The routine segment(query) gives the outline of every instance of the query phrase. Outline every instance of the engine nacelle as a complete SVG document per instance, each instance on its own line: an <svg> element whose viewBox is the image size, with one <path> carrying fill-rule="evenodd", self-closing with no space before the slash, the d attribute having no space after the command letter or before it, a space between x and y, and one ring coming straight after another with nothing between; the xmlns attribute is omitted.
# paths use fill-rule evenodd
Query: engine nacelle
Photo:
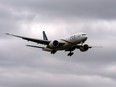
<svg viewBox="0 0 116 87"><path fill-rule="evenodd" d="M84 45L81 47L80 46L80 51L83 52L87 51L89 48L90 47L86 44Z"/></svg>
<svg viewBox="0 0 116 87"><path fill-rule="evenodd" d="M49 47L52 48L57 48L59 46L59 42L57 40L53 40L55 41L51 41L49 44Z"/></svg>

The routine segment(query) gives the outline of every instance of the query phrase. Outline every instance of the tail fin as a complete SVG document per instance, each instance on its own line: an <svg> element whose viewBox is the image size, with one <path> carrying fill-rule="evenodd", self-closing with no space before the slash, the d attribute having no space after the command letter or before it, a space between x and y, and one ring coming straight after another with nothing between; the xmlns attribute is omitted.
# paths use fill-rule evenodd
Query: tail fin
<svg viewBox="0 0 116 87"><path fill-rule="evenodd" d="M43 32L43 40L48 40L47 36L44 30Z"/></svg>

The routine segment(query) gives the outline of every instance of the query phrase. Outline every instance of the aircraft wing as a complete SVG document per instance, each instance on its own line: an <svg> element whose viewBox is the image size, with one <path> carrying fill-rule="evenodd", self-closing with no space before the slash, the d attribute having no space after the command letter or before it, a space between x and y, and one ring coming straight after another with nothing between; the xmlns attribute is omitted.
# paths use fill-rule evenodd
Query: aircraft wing
<svg viewBox="0 0 116 87"><path fill-rule="evenodd" d="M69 48L64 51L74 51L76 49L80 49L80 47L84 47L83 46L79 44L80 45L75 45L70 48ZM87 46L87 49L90 49L94 47L84 44Z"/></svg>
<svg viewBox="0 0 116 87"><path fill-rule="evenodd" d="M40 44L48 45L50 42L51 41L45 40L37 39L26 37L15 35L7 33L5 34L8 35L16 37L21 38L28 41L34 42Z"/></svg>

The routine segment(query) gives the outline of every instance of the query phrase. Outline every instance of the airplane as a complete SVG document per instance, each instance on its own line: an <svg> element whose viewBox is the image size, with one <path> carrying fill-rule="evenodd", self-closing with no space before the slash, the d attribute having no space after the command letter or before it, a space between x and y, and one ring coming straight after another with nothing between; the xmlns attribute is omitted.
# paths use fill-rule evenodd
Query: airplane
<svg viewBox="0 0 116 87"><path fill-rule="evenodd" d="M43 39L38 39L26 37L16 35L8 33L5 34L8 35L16 37L21 38L28 41L35 42L35 43L45 45L43 46L28 45L25 46L36 48L40 48L44 51L51 52L51 54L54 54L58 51L63 51L64 49L65 53L67 50L69 53L68 52L67 56L71 56L75 53L73 52L75 49L79 49L81 52L85 52L87 51L91 48L93 47L88 45L89 44L84 44L85 42L88 38L86 33L78 33L66 38L61 39L57 40L48 40L48 38L44 30L43 33Z"/></svg>

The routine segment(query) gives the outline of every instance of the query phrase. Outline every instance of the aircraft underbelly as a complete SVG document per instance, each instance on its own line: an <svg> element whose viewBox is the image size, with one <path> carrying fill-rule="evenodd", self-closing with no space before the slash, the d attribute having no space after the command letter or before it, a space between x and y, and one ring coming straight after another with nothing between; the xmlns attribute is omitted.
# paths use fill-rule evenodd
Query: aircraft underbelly
<svg viewBox="0 0 116 87"><path fill-rule="evenodd" d="M69 44L65 44L67 45L62 46L56 49L59 50L66 50L66 49L71 47L73 45Z"/></svg>
<svg viewBox="0 0 116 87"><path fill-rule="evenodd" d="M85 40L81 38L82 39L75 40L77 41L73 40L68 43L67 43L64 45L56 49L59 50L65 50L74 46L78 44L80 44L85 41ZM71 42L71 43L70 44L70 42Z"/></svg>

